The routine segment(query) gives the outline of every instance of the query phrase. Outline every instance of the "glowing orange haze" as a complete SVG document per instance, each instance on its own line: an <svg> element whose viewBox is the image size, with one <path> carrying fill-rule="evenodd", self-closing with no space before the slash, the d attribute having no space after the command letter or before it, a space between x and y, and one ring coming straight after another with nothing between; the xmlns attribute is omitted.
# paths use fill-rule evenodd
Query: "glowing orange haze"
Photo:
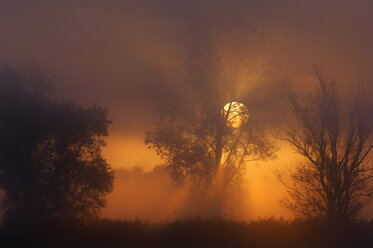
<svg viewBox="0 0 373 248"><path fill-rule="evenodd" d="M193 205L193 196L190 195L187 187L175 187L165 171L160 169L153 171L151 170L162 162L159 158L153 151L149 151L145 146L143 140L144 137L133 137L129 138L113 135L108 140L108 145L104 152L107 159L117 171L113 192L108 197L107 207L103 211L101 216L105 217L127 219L133 219L137 218L150 221L155 221L170 220L195 214L198 210L198 206ZM281 207L279 201L284 195L285 192L283 187L276 179L272 171L277 169L282 170L285 166L295 162L296 157L289 146L283 144L278 154L279 158L273 161L253 163L247 167L247 192L243 201L235 202L231 202L229 217L236 219L246 220L251 218L272 216L289 218L291 215L289 211ZM133 169L135 166L139 167L137 171ZM122 170L132 168L132 171Z"/></svg>

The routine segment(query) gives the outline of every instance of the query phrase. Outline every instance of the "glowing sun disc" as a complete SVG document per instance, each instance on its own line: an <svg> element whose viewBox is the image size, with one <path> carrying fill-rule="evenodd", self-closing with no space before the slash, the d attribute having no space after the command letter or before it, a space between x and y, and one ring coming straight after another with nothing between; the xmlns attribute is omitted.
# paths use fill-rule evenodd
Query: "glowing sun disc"
<svg viewBox="0 0 373 248"><path fill-rule="evenodd" d="M224 115L226 116L226 120L227 126L234 128L238 128L240 127L247 122L249 118L249 114L248 110L244 104L237 102L229 102L231 103L227 103L224 107Z"/></svg>

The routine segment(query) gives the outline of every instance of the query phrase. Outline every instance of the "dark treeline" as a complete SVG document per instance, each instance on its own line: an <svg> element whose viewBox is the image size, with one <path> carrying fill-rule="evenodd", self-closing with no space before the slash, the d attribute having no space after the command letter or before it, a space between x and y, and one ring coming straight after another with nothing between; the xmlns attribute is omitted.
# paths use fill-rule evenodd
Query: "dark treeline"
<svg viewBox="0 0 373 248"><path fill-rule="evenodd" d="M272 218L260 219L248 222L241 222L226 220L218 218L203 219L199 218L189 218L171 222L164 222L152 224L138 220L129 221L104 219L97 221L90 225L76 225L72 228L36 229L29 235L18 233L9 233L5 231L0 232L1 244L11 244L15 246L27 246L32 244L38 247L164 247L282 247L369 247L373 240L373 222L353 222L343 225L335 225L328 222L313 220L298 220L288 221Z"/></svg>

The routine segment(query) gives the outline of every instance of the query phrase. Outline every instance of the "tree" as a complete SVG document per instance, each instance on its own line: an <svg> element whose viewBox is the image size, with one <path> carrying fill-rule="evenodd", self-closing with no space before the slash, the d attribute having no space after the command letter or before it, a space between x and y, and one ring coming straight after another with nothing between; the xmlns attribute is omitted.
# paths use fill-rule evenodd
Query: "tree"
<svg viewBox="0 0 373 248"><path fill-rule="evenodd" d="M68 220L77 219L85 221L96 216L105 203L105 195L112 190L113 178L113 172L101 154L101 147L105 144L103 138L108 135L107 129L110 122L107 118L107 112L99 107L83 108L71 102L60 102L52 98L45 77L38 71L34 70L30 73L21 74L11 67L2 66L0 72L0 184L6 195L5 202L5 212L8 223L20 221L25 224L60 219Z"/></svg>
<svg viewBox="0 0 373 248"><path fill-rule="evenodd" d="M354 91L351 103L344 102L349 108L343 108L336 92L335 81L327 76L319 70L314 70L319 86L317 92L306 96L298 96L292 95L289 100L290 106L297 119L297 124L289 129L285 140L291 144L297 153L305 158L305 162L295 169L290 169L290 180L279 179L285 184L290 197L284 201L285 206L291 209L297 215L303 217L320 217L332 221L345 221L355 218L359 212L371 199L373 191L372 190L373 166L369 157L371 151L373 147L372 135L373 125L373 113L372 103L368 97L367 88L360 82Z"/></svg>
<svg viewBox="0 0 373 248"><path fill-rule="evenodd" d="M239 20L234 24L219 20L206 18L192 20L187 27L189 36L185 38L183 46L185 54L184 67L188 76L180 97L184 101L179 103L174 99L160 107L160 117L154 129L147 133L146 144L157 152L165 162L169 169L171 177L177 182L189 181L204 194L205 203L210 196L218 195L219 199L224 201L229 192L241 186L246 165L251 161L270 159L274 157L276 146L268 139L266 134L267 114L271 108L268 104L268 98L263 97L263 85L268 85L268 74L262 73L269 68L265 61L264 36L255 30L248 24ZM230 122L234 115L245 120L240 127L233 128ZM221 214L223 203L215 203L211 204L217 207L217 214ZM241 108L237 101L245 106Z"/></svg>

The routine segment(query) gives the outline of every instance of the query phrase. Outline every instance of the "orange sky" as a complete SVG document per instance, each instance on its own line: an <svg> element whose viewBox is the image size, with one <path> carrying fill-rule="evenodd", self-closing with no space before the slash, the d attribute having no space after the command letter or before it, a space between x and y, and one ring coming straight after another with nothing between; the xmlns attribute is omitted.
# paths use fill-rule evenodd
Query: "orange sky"
<svg viewBox="0 0 373 248"><path fill-rule="evenodd" d="M104 154L114 169L140 167L151 174L152 169L161 162L156 154L144 146L145 132L152 128L157 116L154 112L154 103L166 103L176 101L185 77L179 46L185 35L185 24L196 15L225 15L228 21L230 16L241 16L252 22L260 31L268 32L273 46L278 50L278 60L281 67L293 82L293 87L307 92L313 79L310 75L311 65L318 63L341 82L340 87L344 89L360 73L369 76L373 63L373 17L371 13L373 2L369 1L328 0L302 1L289 0L279 1L275 0L265 1L260 0L244 1L237 0L175 1L170 0L148 1L144 0L130 1L105 1L91 0L88 5L85 1L1 0L0 5L0 60L21 67L37 64L44 69L54 83L57 95L63 99L72 99L84 105L98 104L107 108L113 121ZM128 218L137 217L154 220L177 217L186 213L182 202L189 200L188 190L171 187L168 177L161 173L155 178L150 175L130 178L120 176L115 180L114 191L109 197L108 206L103 212L104 216ZM239 211L241 216L251 217L272 215L289 216L288 212L280 207L278 201L283 196L284 190L274 177L270 169L281 168L295 162L296 158L287 145L282 145L277 160L249 166L247 176L248 191L243 213Z"/></svg>
<svg viewBox="0 0 373 248"><path fill-rule="evenodd" d="M108 140L109 145L105 153L110 164L134 164L144 169L148 174L144 176L143 174L129 174L123 177L123 173L119 172L115 181L113 194L109 195L107 208L103 212L103 216L115 218L127 218L134 219L138 217L153 221L160 221L164 219L172 219L182 216L187 216L188 212L185 208L191 197L187 188L178 188L173 186L171 181L166 173L157 174L150 171L160 160L157 155L147 149L144 144L136 138L133 140L126 138L115 137L115 141ZM245 202L232 202L232 209L236 209L232 216L241 219L275 216L288 218L292 216L290 212L280 206L279 200L285 196L285 189L276 179L273 172L278 170L283 172L286 166L296 165L297 161L297 156L288 144L282 142L281 150L278 154L278 158L274 160L265 162L253 162L247 166Z"/></svg>
<svg viewBox="0 0 373 248"><path fill-rule="evenodd" d="M104 149L104 155L107 160L115 169L136 167L142 167L145 171L149 171L154 168L155 165L161 164L161 160L155 152L147 148L144 143L145 134L132 137L128 135L121 135L119 134L110 136L107 140L107 145Z"/></svg>

